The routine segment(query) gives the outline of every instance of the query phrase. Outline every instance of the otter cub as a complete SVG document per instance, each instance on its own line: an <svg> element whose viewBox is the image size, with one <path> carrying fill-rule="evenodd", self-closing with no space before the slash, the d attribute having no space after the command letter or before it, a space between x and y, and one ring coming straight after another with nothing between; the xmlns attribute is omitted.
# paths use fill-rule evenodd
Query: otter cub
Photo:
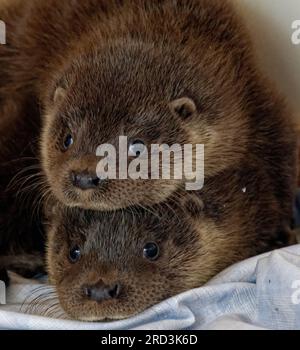
<svg viewBox="0 0 300 350"><path fill-rule="evenodd" d="M12 96L29 100L41 106L43 124L41 142L43 169L52 192L66 205L98 210L113 210L135 205L151 206L165 200L182 188L186 180L121 180L101 181L96 175L97 161L96 150L99 145L107 143L117 146L120 134L128 136L130 145L140 141L144 144L205 144L205 177L210 178L232 168L241 169L246 163L263 170L259 175L266 185L265 192L272 193L274 206L284 206L279 214L285 223L290 219L295 172L295 137L291 129L290 115L281 98L262 77L255 64L248 35L229 2L216 0L188 0L184 1L162 0L89 0L83 1L61 0L13 0L0 7L0 16L7 24L7 44L0 47L1 63L0 73L4 78L0 85L0 103Z"/></svg>
<svg viewBox="0 0 300 350"><path fill-rule="evenodd" d="M154 206L151 211L132 209L109 212L84 211L76 208L68 208L57 205L49 218L47 262L50 281L56 289L62 307L72 318L88 321L97 321L105 319L120 319L132 316L165 299L193 288L199 287L220 271L239 260L260 252L265 246L264 238L260 234L241 237L238 224L229 231L225 232L222 226L224 222L205 218L204 211L203 203L199 202L197 196L191 196L188 201L173 206L172 210L161 206ZM201 225L195 217L195 212L204 221Z"/></svg>

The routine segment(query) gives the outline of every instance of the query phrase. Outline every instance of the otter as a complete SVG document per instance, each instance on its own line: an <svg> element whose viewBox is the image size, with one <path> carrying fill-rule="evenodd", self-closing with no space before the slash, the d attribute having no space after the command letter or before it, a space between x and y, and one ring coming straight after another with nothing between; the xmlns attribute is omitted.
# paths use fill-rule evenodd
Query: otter
<svg viewBox="0 0 300 350"><path fill-rule="evenodd" d="M19 125L30 125L36 118L38 122L32 131L37 132L40 142L38 156L46 182L42 192L49 191L66 206L88 210L111 211L132 208L150 208L168 203L172 208L176 202L190 195L183 189L184 179L154 180L114 180L104 181L97 176L96 170L99 159L96 155L98 145L108 143L115 146L120 135L128 136L130 145L170 144L205 144L205 186L194 193L206 204L208 216L222 223L226 233L239 227L240 237L256 237L260 234L264 245L259 240L260 251L269 249L275 240L289 244L294 241L289 232L296 175L296 142L290 113L283 100L258 70L248 34L229 2L214 0L152 0L89 0L85 1L31 0L26 1L14 0L0 4L0 17L7 25L7 45L0 45L0 81L1 134L11 135L11 130ZM13 157L7 150L7 136L1 139L1 151L6 159ZM244 195L229 197L237 190ZM17 142L12 133L9 142Z"/></svg>
<svg viewBox="0 0 300 350"><path fill-rule="evenodd" d="M39 104L42 116L41 155L44 171L51 190L65 205L97 210L113 210L139 204L150 206L163 201L182 187L182 181L164 180L123 180L101 181L96 175L97 161L96 148L103 143L116 144L118 136L127 135L131 143L141 140L145 144L160 143L205 144L205 177L209 178L229 169L247 163L253 167L264 169L264 176L274 194L274 201L290 203L295 163L295 137L292 131L289 113L282 99L258 71L249 37L229 1L191 0L187 1L105 0L89 0L84 2L67 0L63 4L57 0L44 1L30 0L25 2L14 0L1 10L0 16L7 25L7 45L1 45L1 74L4 78L0 88L1 98L17 95Z"/></svg>
<svg viewBox="0 0 300 350"><path fill-rule="evenodd" d="M243 236L240 233L241 227L247 223L240 221L229 229L225 222L207 216L207 212L212 212L209 202L205 205L196 194L191 194L188 200L183 199L170 209L166 206L157 205L148 210L141 210L126 209L113 212L87 211L76 208L69 208L57 203L52 211L47 224L47 267L50 283L54 286L61 306L71 318L84 321L97 321L123 319L133 316L166 299L191 289L200 287L219 272L233 263L275 246L278 242L267 242L260 232ZM224 210L229 212L228 221L236 220L232 211L222 204ZM234 196L245 195L242 191Z"/></svg>

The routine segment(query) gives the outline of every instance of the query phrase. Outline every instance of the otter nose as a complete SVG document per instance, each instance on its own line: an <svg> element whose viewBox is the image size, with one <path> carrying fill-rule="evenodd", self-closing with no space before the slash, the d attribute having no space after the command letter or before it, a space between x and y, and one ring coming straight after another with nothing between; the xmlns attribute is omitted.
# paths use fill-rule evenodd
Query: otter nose
<svg viewBox="0 0 300 350"><path fill-rule="evenodd" d="M92 285L87 285L83 286L83 292L85 296L86 297L91 300L99 302L118 298L121 288L119 283L111 284L113 285L108 285L104 284L102 280L97 283L98 284Z"/></svg>
<svg viewBox="0 0 300 350"><path fill-rule="evenodd" d="M95 188L99 185L100 181L100 180L98 177L87 172L79 173L72 172L71 175L71 180L74 186L79 188L83 190L86 190Z"/></svg>

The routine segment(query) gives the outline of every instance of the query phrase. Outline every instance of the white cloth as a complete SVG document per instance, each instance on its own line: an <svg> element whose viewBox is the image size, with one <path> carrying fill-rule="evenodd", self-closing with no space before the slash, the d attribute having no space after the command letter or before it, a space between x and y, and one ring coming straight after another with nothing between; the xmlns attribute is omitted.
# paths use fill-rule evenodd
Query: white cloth
<svg viewBox="0 0 300 350"><path fill-rule="evenodd" d="M232 329L300 329L300 245L292 247L255 257L235 265L224 271L203 287L174 297L155 306L137 316L127 320L108 323L88 323L69 320L63 314L56 301L54 306L53 301L47 300L51 288L45 284L17 278L13 275L13 282L7 291L7 305L0 306L0 329L43 330L108 330L123 329L171 330ZM36 307L29 303L35 299Z"/></svg>

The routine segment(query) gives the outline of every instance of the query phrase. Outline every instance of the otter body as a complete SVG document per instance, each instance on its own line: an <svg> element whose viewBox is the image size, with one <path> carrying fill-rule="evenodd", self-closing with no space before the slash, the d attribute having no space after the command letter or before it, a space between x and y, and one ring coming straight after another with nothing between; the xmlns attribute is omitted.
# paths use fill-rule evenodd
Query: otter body
<svg viewBox="0 0 300 350"><path fill-rule="evenodd" d="M16 137L7 138L1 135L14 135L13 131L18 125L34 123L33 133L39 136L41 153L37 152L47 186L55 197L67 207L108 211L132 208L137 211L158 206L172 209L175 203L189 201L190 196L196 196L206 209L199 215L195 212L195 221L201 231L214 236L216 225L222 230L225 250L237 253L226 264L280 246L294 242L289 230L292 214L292 205L295 186L296 143L289 112L282 99L270 86L257 69L248 36L228 1L194 0L183 1L109 0L66 1L16 0L0 4L0 18L7 23L7 45L0 46L0 87L1 163L16 157L20 151L3 151ZM145 144L205 144L205 183L203 189L190 194L184 190L184 180L118 180L100 181L96 174L97 163L96 148L103 143L116 145L120 135L127 135L131 145L140 140ZM11 218L8 209L3 217L7 225ZM7 185L7 180L2 180L1 193ZM12 101L17 108L12 112Z"/></svg>

